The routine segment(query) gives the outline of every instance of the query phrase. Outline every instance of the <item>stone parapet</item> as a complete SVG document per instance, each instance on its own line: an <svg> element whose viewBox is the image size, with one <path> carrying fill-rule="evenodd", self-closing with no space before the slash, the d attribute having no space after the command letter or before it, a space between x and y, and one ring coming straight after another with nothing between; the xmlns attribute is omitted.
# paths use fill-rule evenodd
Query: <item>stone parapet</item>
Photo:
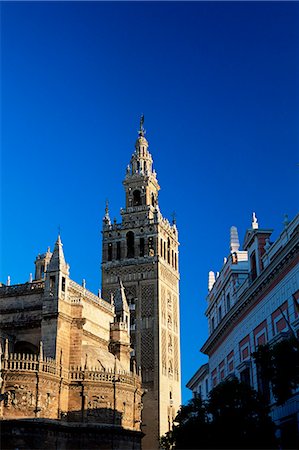
<svg viewBox="0 0 299 450"><path fill-rule="evenodd" d="M98 368L75 366L64 367L52 358L43 358L39 355L10 354L3 357L2 364L2 381L1 392L4 399L1 411L1 419L40 418L45 418L70 422L101 423L120 426L140 432L142 402L141 378L139 374L117 370L105 370Z"/></svg>
<svg viewBox="0 0 299 450"><path fill-rule="evenodd" d="M82 299L88 299L110 312L113 312L113 307L111 304L104 300L100 298L82 286L72 280L69 281L69 286L71 290L75 291L79 296L78 298L72 299L71 303L78 303L82 302L80 297L82 297Z"/></svg>
<svg viewBox="0 0 299 450"><path fill-rule="evenodd" d="M33 282L8 286L4 285L0 286L0 297L16 296L43 292L44 290L45 285L44 281L33 281Z"/></svg>

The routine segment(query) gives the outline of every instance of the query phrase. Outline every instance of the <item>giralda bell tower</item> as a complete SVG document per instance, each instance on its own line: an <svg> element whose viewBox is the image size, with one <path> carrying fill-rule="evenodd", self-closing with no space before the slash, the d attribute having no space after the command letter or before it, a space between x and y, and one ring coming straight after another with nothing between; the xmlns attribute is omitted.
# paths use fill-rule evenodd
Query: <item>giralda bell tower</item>
<svg viewBox="0 0 299 450"><path fill-rule="evenodd" d="M124 285L131 314L130 320L132 357L141 368L143 385L146 392L143 398L143 431L145 435L142 442L143 449L157 449L159 445L159 437L172 428L172 423L181 403L180 366L179 285L178 256L178 233L175 221L171 224L160 213L158 198L159 186L145 135L143 115L140 122L139 135L135 145L135 150L126 171L124 185L126 200L125 208L121 210L122 221L111 223L107 204L103 224L102 279L102 296L108 300L119 287L118 277L120 277Z"/></svg>

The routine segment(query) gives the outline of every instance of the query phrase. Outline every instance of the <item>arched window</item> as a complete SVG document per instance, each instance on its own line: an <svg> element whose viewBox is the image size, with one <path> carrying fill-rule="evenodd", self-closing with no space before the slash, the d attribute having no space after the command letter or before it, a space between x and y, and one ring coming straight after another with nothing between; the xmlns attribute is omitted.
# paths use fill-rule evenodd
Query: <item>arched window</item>
<svg viewBox="0 0 299 450"><path fill-rule="evenodd" d="M112 261L112 249L113 251L112 243L108 243L108 261Z"/></svg>
<svg viewBox="0 0 299 450"><path fill-rule="evenodd" d="M163 256L165 260L166 258L166 243L164 240L163 247Z"/></svg>
<svg viewBox="0 0 299 450"><path fill-rule="evenodd" d="M140 206L141 204L141 192L139 190L135 190L133 193L133 206Z"/></svg>
<svg viewBox="0 0 299 450"><path fill-rule="evenodd" d="M127 258L134 258L135 254L134 249L134 233L131 231L130 231L126 234L127 246Z"/></svg>
<svg viewBox="0 0 299 450"><path fill-rule="evenodd" d="M175 268L177 271L177 254L175 253L174 257L175 255Z"/></svg>
<svg viewBox="0 0 299 450"><path fill-rule="evenodd" d="M156 203L154 194L152 192L151 197L151 202L153 207L154 207Z"/></svg>
<svg viewBox="0 0 299 450"><path fill-rule="evenodd" d="M148 244L149 256L154 256L154 242L153 237L149 237L148 240Z"/></svg>
<svg viewBox="0 0 299 450"><path fill-rule="evenodd" d="M168 237L167 244L167 261L170 265L170 240Z"/></svg>
<svg viewBox="0 0 299 450"><path fill-rule="evenodd" d="M163 242L161 238L160 241L160 256L163 257Z"/></svg>

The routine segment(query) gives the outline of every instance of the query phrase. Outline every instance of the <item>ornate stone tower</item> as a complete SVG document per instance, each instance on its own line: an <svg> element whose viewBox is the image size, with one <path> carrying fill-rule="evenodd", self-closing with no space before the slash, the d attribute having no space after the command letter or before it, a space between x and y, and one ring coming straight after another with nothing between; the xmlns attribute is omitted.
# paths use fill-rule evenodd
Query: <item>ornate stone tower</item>
<svg viewBox="0 0 299 450"><path fill-rule="evenodd" d="M103 224L102 285L103 298L108 300L117 290L119 285L118 276L122 280L130 307L131 356L141 368L143 385L146 390L143 409L143 431L145 435L142 446L145 450L158 448L158 438L172 427L173 420L181 403L180 368L179 302L178 235L175 220L172 224L160 214L158 202L159 186L153 166L152 156L149 151L141 117L139 135L135 145L135 151L127 168L124 184L126 199L126 208L121 210L122 223L111 223L107 204Z"/></svg>

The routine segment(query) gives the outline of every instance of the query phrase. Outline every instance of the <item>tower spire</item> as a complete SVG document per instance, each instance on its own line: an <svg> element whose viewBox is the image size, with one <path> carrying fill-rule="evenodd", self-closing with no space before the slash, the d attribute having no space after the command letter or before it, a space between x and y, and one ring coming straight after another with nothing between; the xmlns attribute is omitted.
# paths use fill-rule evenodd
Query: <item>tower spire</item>
<svg viewBox="0 0 299 450"><path fill-rule="evenodd" d="M108 199L106 199L105 214L103 218L104 225L111 225L111 222L109 212L109 204Z"/></svg>
<svg viewBox="0 0 299 450"><path fill-rule="evenodd" d="M49 271L54 271L61 270L67 272L69 271L68 265L66 263L63 250L63 243L62 245L60 234L58 234L53 253L50 260L48 268Z"/></svg>
<svg viewBox="0 0 299 450"><path fill-rule="evenodd" d="M138 133L141 138L141 136L144 137L146 133L146 131L143 126L144 122L144 114L142 114L140 120L140 126L139 131Z"/></svg>
<svg viewBox="0 0 299 450"><path fill-rule="evenodd" d="M118 276L118 284L119 286L115 293L114 297L115 309L116 316L118 317L119 321L126 322L128 325L128 320L130 315L129 308L125 293L125 289L122 282L121 278Z"/></svg>

